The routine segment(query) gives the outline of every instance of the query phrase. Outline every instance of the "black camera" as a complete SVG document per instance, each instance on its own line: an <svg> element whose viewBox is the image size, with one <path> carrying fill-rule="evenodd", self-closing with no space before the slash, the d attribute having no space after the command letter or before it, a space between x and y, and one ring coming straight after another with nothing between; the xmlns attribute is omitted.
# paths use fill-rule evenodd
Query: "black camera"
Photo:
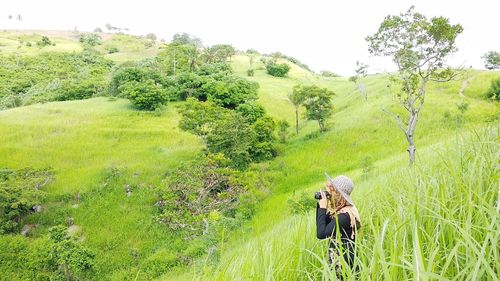
<svg viewBox="0 0 500 281"><path fill-rule="evenodd" d="M314 197L316 199L322 199L322 197L320 192L315 192ZM323 191L328 199L331 197L330 193L327 191Z"/></svg>

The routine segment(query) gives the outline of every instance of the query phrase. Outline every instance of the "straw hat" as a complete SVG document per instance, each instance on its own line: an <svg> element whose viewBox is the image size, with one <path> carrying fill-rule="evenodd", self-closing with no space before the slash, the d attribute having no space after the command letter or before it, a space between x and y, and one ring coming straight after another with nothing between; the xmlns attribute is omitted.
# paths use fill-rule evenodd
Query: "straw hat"
<svg viewBox="0 0 500 281"><path fill-rule="evenodd" d="M344 199L350 204L354 207L354 203L350 195L354 188L354 185L351 179L346 176L342 175L340 175L332 179L330 177L326 172L325 175L327 179L333 186L335 190L339 192Z"/></svg>

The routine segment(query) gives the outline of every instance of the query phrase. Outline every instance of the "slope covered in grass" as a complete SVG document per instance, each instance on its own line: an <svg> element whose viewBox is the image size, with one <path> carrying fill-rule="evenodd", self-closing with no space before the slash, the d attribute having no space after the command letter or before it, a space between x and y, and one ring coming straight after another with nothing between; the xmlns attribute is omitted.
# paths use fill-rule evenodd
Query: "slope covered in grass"
<svg viewBox="0 0 500 281"><path fill-rule="evenodd" d="M297 81L320 84L333 90L338 94L334 99L335 111L330 123L331 130L324 135L310 134L317 130L317 123L301 121L301 132L291 140L280 156L269 163L261 165L262 170L272 177L273 195L260 204L252 221L236 235L236 239L225 244L220 263L205 275L194 275L203 280L228 280L249 279L304 280L305 276L293 270L312 270L289 264L289 259L304 262L303 258L307 251L314 248L311 243L315 241L314 220L311 214L300 218L290 218L291 213L288 199L298 197L304 191L307 197L324 185L323 174L326 170L329 174L346 174L354 178L360 192L356 192L353 197L360 202L360 206L372 204L362 211L362 216L371 217L378 201L365 198L386 186L397 186L400 182L398 173L384 174L407 166L406 144L402 133L397 127L392 117L381 111L384 107L401 113L387 86L387 77L383 75L368 76L365 81L368 91L368 102L363 101L360 95L354 91L354 86L344 78L316 78L295 67L289 78L273 79L272 83L265 80L270 78L261 70L256 70L254 79L261 83L260 100L272 114L279 118L284 118L293 123L293 107L285 98ZM464 132L493 124L498 121L498 105L481 100L460 96L458 91L462 81L458 80L444 84L432 84L417 129L417 144L419 163L422 167L429 165L443 165L435 155L437 147L441 149L453 143ZM469 109L461 118L456 104L469 103ZM246 57L238 57L235 61L235 69L244 69ZM384 178L379 182L365 181L365 178ZM384 222L373 222L377 232ZM177 278L178 273L173 273L164 279ZM495 194L491 193L488 197L491 201ZM493 182L491 178L487 183L490 187ZM407 186L412 184L408 176ZM208 265L202 260L202 268ZM189 273L187 279L194 278Z"/></svg>
<svg viewBox="0 0 500 281"><path fill-rule="evenodd" d="M39 225L28 238L1 236L2 246L21 239L28 249L37 249L50 226L67 223L69 217L78 226L83 243L96 253L96 270L90 278L108 280L146 280L165 272L165 268L178 264L180 257L210 251L195 242L187 245L154 219L158 211L154 204L158 197L152 188L162 185L161 178L164 173L199 152L202 146L198 138L177 128L179 118L174 104L168 104L166 112L158 116L133 109L127 100L100 97L79 101L55 102L0 111L0 156L0 167L16 168L31 167L52 167L56 173L55 181L46 187L49 196L42 212L29 216L25 222ZM226 234L233 237L213 251L220 260L210 255L204 257L216 266L206 272L211 275L195 274L204 281L208 276L223 280L257 277L264 279L302 278L307 277L290 271L299 263L315 277L314 268L305 265L304 249L321 253L318 244L311 244L311 215L291 216L287 200L298 197L304 191L308 196L323 184L323 173L337 174L344 173L354 178L358 185L355 200L361 202L372 193L376 194L387 185L394 189L394 199L399 195L399 182L393 179L418 177L397 169L407 164L406 146L403 136L389 115L382 112L381 108L400 110L387 85L387 75L371 75L365 79L368 91L367 103L346 78L326 78L315 75L293 64L288 78L277 78L266 75L263 63L256 58L254 62L255 76L247 78L259 82L259 101L272 117L294 123L294 109L286 97L297 83L314 84L336 91L334 114L329 122L330 131L318 135L318 124L300 118L300 133L295 136L291 127L289 142L281 147L277 159L253 166L271 179L272 196L259 204L254 218L238 232ZM420 166L435 161L433 149L453 143L462 132L498 122L498 106L465 91L465 97L458 94L462 80L432 86L417 129L417 158ZM154 49L145 49L140 41L116 35L97 47L104 52L107 47L119 46L121 52L107 55L118 62L143 58L154 54ZM237 55L232 58L232 68L243 77L250 66L247 55ZM380 213L371 214L378 206L376 200L362 208L362 217L386 215L390 207L380 204ZM367 227L367 242L376 241L383 222L375 220L373 227ZM192 268L179 268L163 278L178 280L181 273L190 272ZM0 260L7 260L23 249L9 248L13 251L0 254ZM2 270L11 279L22 278L8 266ZM469 109L459 118L458 103L469 103ZM72 47L79 46L75 38L64 38ZM1 50L15 52L15 42ZM246 254L253 249L261 249L255 257ZM474 93L485 90L483 84L475 86ZM400 186L402 191L414 187L409 184ZM408 233L393 237L407 239ZM480 218L489 218L488 210ZM237 275L237 269L241 270L245 275ZM284 251L272 250L284 246ZM54 48L65 45L57 43ZM127 188L132 191L127 197ZM185 278L194 277L188 273Z"/></svg>

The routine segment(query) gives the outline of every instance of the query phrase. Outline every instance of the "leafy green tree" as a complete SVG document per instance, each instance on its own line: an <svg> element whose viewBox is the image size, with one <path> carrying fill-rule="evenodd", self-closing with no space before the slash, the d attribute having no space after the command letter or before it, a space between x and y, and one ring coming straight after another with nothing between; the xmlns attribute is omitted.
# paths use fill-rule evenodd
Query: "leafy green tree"
<svg viewBox="0 0 500 281"><path fill-rule="evenodd" d="M85 247L76 240L76 238L68 235L66 227L59 225L49 229L49 236L51 243L51 251L49 257L52 263L56 266L58 271L68 280L77 280L84 276L85 273L91 271L94 266L95 253Z"/></svg>
<svg viewBox="0 0 500 281"><path fill-rule="evenodd" d="M500 101L500 78L496 78L498 79L493 80L490 87L487 92L486 94L486 98L496 101Z"/></svg>
<svg viewBox="0 0 500 281"><path fill-rule="evenodd" d="M225 110L221 110L218 106L211 102L200 102L193 98L188 98L185 103L179 106L179 112L182 117L179 122L179 127L183 130L188 131L202 137L204 140L213 127L213 123L218 119L223 118L227 111Z"/></svg>
<svg viewBox="0 0 500 281"><path fill-rule="evenodd" d="M255 132L245 121L244 117L237 113L231 110L226 110L226 113L213 121L211 130L209 132L206 137L207 150L212 153L223 153L231 162L230 166L239 169L245 169L252 160L250 149L255 139Z"/></svg>
<svg viewBox="0 0 500 281"><path fill-rule="evenodd" d="M369 44L369 51L371 55L391 57L398 68L397 75L392 76L392 81L399 85L397 96L401 105L408 113L405 121L399 115L386 111L394 117L399 127L407 139L410 166L414 163L416 148L414 140L415 131L420 112L425 100L428 81L444 82L450 80L457 74L454 70L445 66L446 58L457 50L455 42L456 38L464 30L460 24L453 25L449 23L449 19L442 17L436 17L428 19L423 15L414 11L413 5L406 12L396 16L390 15L386 17L375 34L366 38Z"/></svg>
<svg viewBox="0 0 500 281"><path fill-rule="evenodd" d="M102 39L98 34L94 33L91 33L87 34L81 34L79 40L79 42L83 44L85 46L92 47L103 44L102 43Z"/></svg>
<svg viewBox="0 0 500 281"><path fill-rule="evenodd" d="M279 120L277 123L278 130L279 136L281 142L284 143L287 141L288 130L290 126L290 124L285 120Z"/></svg>
<svg viewBox="0 0 500 281"><path fill-rule="evenodd" d="M141 82L131 81L126 83L119 87L120 92L131 101L133 105L139 109L144 110L154 110L167 103L169 99L168 93L162 86L158 84L152 79L149 79Z"/></svg>
<svg viewBox="0 0 500 281"><path fill-rule="evenodd" d="M299 91L302 91L305 98L303 104L306 109L306 116L308 120L316 120L318 123L320 128L320 132L326 131L326 120L331 116L333 112L333 108L332 99L335 93L325 88L321 88L315 85L309 86L302 86Z"/></svg>
<svg viewBox="0 0 500 281"><path fill-rule="evenodd" d="M261 118L265 116L265 110L263 106L254 102L247 102L237 106L235 110L243 116L248 124L252 124L256 122L259 118Z"/></svg>
<svg viewBox="0 0 500 281"><path fill-rule="evenodd" d="M488 70L500 69L500 53L496 51L488 51L488 52L484 54L481 58L484 59L485 63L485 68L490 69Z"/></svg>
<svg viewBox="0 0 500 281"><path fill-rule="evenodd" d="M275 157L277 153L275 146L276 138L275 133L276 125L273 119L268 116L258 118L255 122L251 127L255 135L252 143L249 149L250 154L253 161L258 162L271 159Z"/></svg>
<svg viewBox="0 0 500 281"><path fill-rule="evenodd" d="M158 55L157 58L158 62L162 65L162 72L168 75L176 75L181 72L192 71L196 70L196 67L201 63L200 52L196 46L191 44L177 44L171 43L164 48Z"/></svg>
<svg viewBox="0 0 500 281"><path fill-rule="evenodd" d="M235 109L240 104L257 99L257 90L259 86L257 82L250 81L241 77L234 75L225 75L208 80L203 86L203 92L206 94L207 100L212 101L220 106L231 109Z"/></svg>
<svg viewBox="0 0 500 281"><path fill-rule="evenodd" d="M295 109L295 120L296 134L298 134L299 130L299 109L302 104L303 106L303 103L306 97L307 93L307 92L304 91L302 86L300 85L295 85L293 89L292 93L288 95L288 98L290 102L294 105Z"/></svg>
<svg viewBox="0 0 500 281"><path fill-rule="evenodd" d="M204 51L204 58L207 63L223 63L227 61L228 58L230 62L231 61L231 57L236 54L236 50L233 46L226 44L218 44L207 48Z"/></svg>
<svg viewBox="0 0 500 281"><path fill-rule="evenodd" d="M285 63L281 63L279 64L274 60L269 60L266 65L266 67L267 73L273 76L278 77L286 77L290 69L290 67L289 65Z"/></svg>
<svg viewBox="0 0 500 281"><path fill-rule="evenodd" d="M198 48L202 48L203 47L201 39L200 39L195 36L191 35L187 33L175 33L173 37L171 44L178 45L192 45Z"/></svg>
<svg viewBox="0 0 500 281"><path fill-rule="evenodd" d="M164 82L160 74L148 68L135 65L126 65L119 68L112 73L112 77L110 82L109 89L110 94L115 96L119 96L123 95L122 90L123 85L129 82L143 82L150 79L154 80L157 84L161 84Z"/></svg>

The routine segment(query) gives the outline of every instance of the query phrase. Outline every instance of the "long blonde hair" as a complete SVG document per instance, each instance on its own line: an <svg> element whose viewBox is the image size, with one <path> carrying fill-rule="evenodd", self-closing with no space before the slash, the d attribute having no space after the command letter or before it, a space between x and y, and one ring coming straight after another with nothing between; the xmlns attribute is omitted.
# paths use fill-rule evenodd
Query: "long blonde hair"
<svg viewBox="0 0 500 281"><path fill-rule="evenodd" d="M361 227L361 222L359 213L356 207L348 203L346 199L339 193L334 189L327 203L327 212L333 219L337 215L343 213L347 213L350 219L350 223L352 230L351 239L353 239L355 234L355 230L362 228Z"/></svg>

